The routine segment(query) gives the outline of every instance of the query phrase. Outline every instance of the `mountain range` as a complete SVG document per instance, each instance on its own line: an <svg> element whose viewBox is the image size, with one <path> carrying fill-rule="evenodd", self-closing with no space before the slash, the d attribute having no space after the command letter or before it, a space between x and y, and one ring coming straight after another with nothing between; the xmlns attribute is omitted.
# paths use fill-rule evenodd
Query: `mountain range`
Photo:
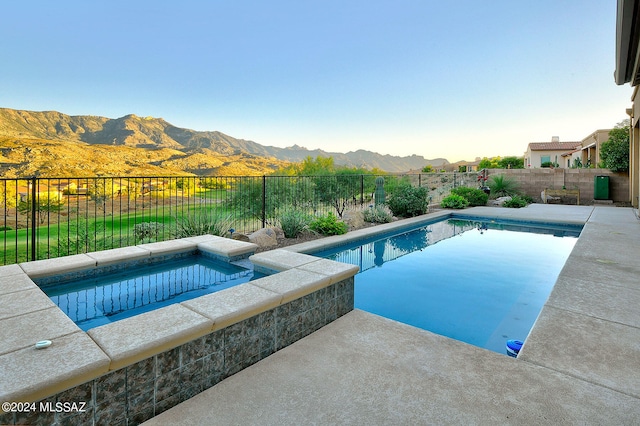
<svg viewBox="0 0 640 426"><path fill-rule="evenodd" d="M403 172L431 165L437 167L449 163L446 159L428 159L415 155L403 157L386 155L364 150L345 153L326 152L318 149L312 150L296 145L285 148L262 145L252 141L234 138L217 131L198 131L177 127L160 118L140 117L132 114L116 119L90 115L72 116L54 111L39 112L0 108L0 170L4 177L21 177L35 175L54 177L100 175L176 175L183 174L231 176L268 174L292 162L299 162L310 156L334 157L334 164L371 169L375 168L389 172Z"/></svg>

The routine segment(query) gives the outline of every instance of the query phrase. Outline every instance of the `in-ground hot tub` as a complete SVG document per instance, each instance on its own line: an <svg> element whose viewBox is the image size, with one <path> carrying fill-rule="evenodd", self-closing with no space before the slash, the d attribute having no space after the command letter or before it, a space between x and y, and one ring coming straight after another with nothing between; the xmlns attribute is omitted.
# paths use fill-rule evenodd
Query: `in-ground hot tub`
<svg viewBox="0 0 640 426"><path fill-rule="evenodd" d="M52 299L52 301L84 331L109 323L236 286L266 276L253 270L251 262L246 261L226 262L216 259L207 251L193 250L179 253L121 262L111 265L93 268L75 272L44 277L33 281Z"/></svg>

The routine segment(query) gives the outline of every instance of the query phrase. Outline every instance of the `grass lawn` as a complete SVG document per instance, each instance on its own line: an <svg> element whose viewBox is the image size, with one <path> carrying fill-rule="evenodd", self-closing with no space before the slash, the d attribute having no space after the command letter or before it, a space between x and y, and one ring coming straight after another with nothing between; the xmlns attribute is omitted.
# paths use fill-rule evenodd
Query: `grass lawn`
<svg viewBox="0 0 640 426"><path fill-rule="evenodd" d="M154 222L162 224L160 231L155 240L159 241L171 239L176 225L176 218L185 217L189 215L205 213L214 214L222 210L218 204L213 203L204 205L182 206L170 209L153 206L136 212L110 216L106 215L89 219L69 217L67 221L55 224L39 226L36 230L37 259L101 250L137 244L150 241L141 241L135 232L135 225L145 222ZM31 260L31 229L12 230L0 231L0 264L9 264ZM57 250L60 242L61 250Z"/></svg>

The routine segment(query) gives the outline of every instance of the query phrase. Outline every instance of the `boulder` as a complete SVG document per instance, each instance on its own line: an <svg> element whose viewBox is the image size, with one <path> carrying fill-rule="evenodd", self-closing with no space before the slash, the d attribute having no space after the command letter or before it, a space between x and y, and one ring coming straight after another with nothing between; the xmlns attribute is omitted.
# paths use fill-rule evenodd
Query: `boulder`
<svg viewBox="0 0 640 426"><path fill-rule="evenodd" d="M348 211L349 212L344 212L342 217L342 221L348 225L349 229L358 229L364 227L365 223L364 218L362 212Z"/></svg>
<svg viewBox="0 0 640 426"><path fill-rule="evenodd" d="M281 239L285 238L284 232L281 227L280 227L275 226L270 229L273 229L276 234L276 238L279 239Z"/></svg>
<svg viewBox="0 0 640 426"><path fill-rule="evenodd" d="M491 205L497 206L501 206L505 203L504 202L511 200L511 198L510 196L506 196L504 197L500 197L492 201L491 200Z"/></svg>
<svg viewBox="0 0 640 426"><path fill-rule="evenodd" d="M250 242L257 244L261 248L267 249L269 248L273 248L277 246L277 240L276 231L271 228L263 228L249 235Z"/></svg>
<svg viewBox="0 0 640 426"><path fill-rule="evenodd" d="M245 242L250 242L250 238L246 234L238 233L233 233L231 237L232 239Z"/></svg>

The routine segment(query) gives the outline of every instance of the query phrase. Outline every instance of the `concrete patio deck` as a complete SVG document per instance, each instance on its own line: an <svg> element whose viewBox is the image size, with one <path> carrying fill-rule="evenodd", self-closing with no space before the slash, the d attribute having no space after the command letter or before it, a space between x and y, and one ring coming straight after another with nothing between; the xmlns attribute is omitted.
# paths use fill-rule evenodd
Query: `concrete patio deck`
<svg viewBox="0 0 640 426"><path fill-rule="evenodd" d="M638 424L640 419L640 223L631 208L545 205L535 204L523 209L475 208L456 213L469 216L484 216L526 220L586 222L584 229L534 327L517 359L491 352L361 311L356 310L196 396L148 421L145 425L184 424L198 425L235 424L244 425L329 424Z"/></svg>

